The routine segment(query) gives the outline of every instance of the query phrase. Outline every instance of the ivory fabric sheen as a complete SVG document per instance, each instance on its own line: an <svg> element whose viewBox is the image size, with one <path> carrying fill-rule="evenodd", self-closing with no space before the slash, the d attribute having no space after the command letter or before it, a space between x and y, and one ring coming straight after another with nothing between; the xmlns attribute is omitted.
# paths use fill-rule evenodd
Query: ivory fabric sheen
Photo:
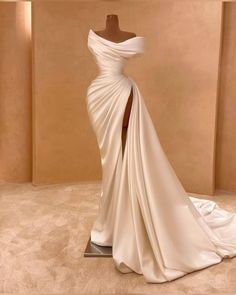
<svg viewBox="0 0 236 295"><path fill-rule="evenodd" d="M110 41L98 35L90 28L88 35L88 46L100 71L98 75L88 87L86 101L89 118L97 139L100 152L102 168L102 185L99 212L91 230L91 241L97 245L112 246L113 260L116 268L123 273L135 272L144 276L146 283L159 283L176 279L196 270L202 269L214 264L221 262L224 257L230 258L236 255L236 212L229 212L219 207L214 201L192 197L187 194L169 162L161 145L150 115L136 83L131 77L124 75L123 68L129 58L140 56L144 51L144 37L137 36L118 43ZM133 99L126 139L124 155L122 153L122 123L127 100L133 86Z"/></svg>

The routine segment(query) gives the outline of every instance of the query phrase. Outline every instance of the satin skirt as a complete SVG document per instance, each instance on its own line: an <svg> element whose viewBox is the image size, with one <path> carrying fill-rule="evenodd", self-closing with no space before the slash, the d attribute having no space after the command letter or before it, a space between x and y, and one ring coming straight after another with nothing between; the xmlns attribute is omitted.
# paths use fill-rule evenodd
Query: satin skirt
<svg viewBox="0 0 236 295"><path fill-rule="evenodd" d="M90 83L87 94L87 108L90 120L97 139L101 158L102 172L102 178L101 195L99 205L99 212L91 231L91 241L97 245L106 246L112 246L113 260L116 268L123 273L135 272L143 275L147 283L159 283L176 279L189 273L221 262L223 258L230 258L236 255L236 212L230 212L219 207L213 200L195 198L187 194L175 173L161 145L153 123L142 96L135 81L130 77L122 75L100 75ZM122 152L122 123L125 110L131 90L133 90L133 99L125 145L124 154Z"/></svg>

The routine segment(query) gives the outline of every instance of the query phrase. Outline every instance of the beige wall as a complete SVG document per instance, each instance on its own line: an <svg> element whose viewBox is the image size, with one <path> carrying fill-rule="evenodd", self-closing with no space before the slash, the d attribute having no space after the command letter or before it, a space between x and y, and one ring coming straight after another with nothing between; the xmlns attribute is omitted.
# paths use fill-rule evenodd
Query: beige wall
<svg viewBox="0 0 236 295"><path fill-rule="evenodd" d="M214 189L214 146L218 66L220 43L221 21L221 3L206 1L175 1L159 2L153 1L154 5L139 7L139 11L145 11L145 17L142 22L143 28L137 28L138 33L141 29L146 38L147 50L142 66L143 70L137 79L156 126L160 139L171 162L177 174L187 190L192 192L207 193L212 193Z"/></svg>
<svg viewBox="0 0 236 295"><path fill-rule="evenodd" d="M219 189L236 192L236 114L236 42L236 2L232 3L226 3L224 11L224 23L223 46L221 66L221 80L220 87L219 106L217 142L216 165L216 187Z"/></svg>
<svg viewBox="0 0 236 295"><path fill-rule="evenodd" d="M21 2L0 2L0 181L19 182L31 181L31 169L32 165L31 160L31 69L31 61L30 52L31 46L27 14L28 4Z"/></svg>
<svg viewBox="0 0 236 295"><path fill-rule="evenodd" d="M46 183L81 180L101 179L101 172L98 148L88 120L85 104L86 89L92 78L96 76L97 68L87 47L87 35L89 28L100 29L104 27L106 14L113 12L119 15L121 29L133 31L146 37L146 53L138 62L133 60L127 65L126 72L136 79L155 124L158 133L169 158L186 189L190 191L212 193L214 185L214 175L213 171L214 151L215 109L221 22L221 4L213 2L183 1L179 2L150 1L146 2L137 2L135 6L130 2L95 2L73 2L67 3L33 2L34 53L34 123L34 183Z"/></svg>
<svg viewBox="0 0 236 295"><path fill-rule="evenodd" d="M92 133L86 110L85 99L85 92L89 82L95 74L95 68L88 51L86 43L87 25L87 19L92 5L76 2L59 2L55 3L49 2L33 2L33 48L34 78L33 113L34 123L33 132L34 136L33 151L33 180L34 184L69 182L88 180L96 180L101 177L100 162L96 139Z"/></svg>
<svg viewBox="0 0 236 295"><path fill-rule="evenodd" d="M231 81L235 81L235 59L233 53L235 49L235 3L226 3L223 43L218 110L218 118L216 114L218 67L220 59L222 5L220 1L152 1L146 1L126 2L81 2L33 2L33 123L33 141L31 137L31 95L30 41L28 37L24 2L18 3L10 2L0 3L0 129L1 133L0 152L0 180L9 181L30 181L32 168L34 184L69 182L85 180L98 180L102 177L99 152L95 137L89 122L85 102L86 91L90 82L97 74L97 67L87 47L87 36L89 28L96 30L104 28L107 13L115 13L119 15L121 29L132 31L145 37L146 53L137 60L130 60L126 67L125 72L136 80L156 127L157 132L169 159L187 191L211 194L214 189L214 171L216 171L216 186L221 189L235 190L236 156L234 152L236 144L234 131L235 121L235 87ZM33 163L31 163L31 147L33 147ZM216 167L213 166L216 155ZM217 130L216 146L215 135Z"/></svg>

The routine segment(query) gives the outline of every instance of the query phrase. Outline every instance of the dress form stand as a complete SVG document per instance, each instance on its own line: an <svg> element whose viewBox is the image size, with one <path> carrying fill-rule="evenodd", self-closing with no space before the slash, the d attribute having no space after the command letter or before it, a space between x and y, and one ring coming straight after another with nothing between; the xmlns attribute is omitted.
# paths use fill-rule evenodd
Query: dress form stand
<svg viewBox="0 0 236 295"><path fill-rule="evenodd" d="M122 42L128 39L136 36L136 33L128 32L120 30L119 25L118 15L111 14L106 16L106 25L105 30L95 31L96 34L110 41L115 42ZM100 246L92 243L90 238L89 238L84 254L85 257L112 257L112 247L106 246ZM132 104L133 98L133 92L132 89L129 97L124 114L123 123L122 133L121 137L122 141L122 156L124 153L127 131Z"/></svg>
<svg viewBox="0 0 236 295"><path fill-rule="evenodd" d="M106 246L100 246L93 243L90 238L89 239L86 246L84 253L84 257L112 257L112 247Z"/></svg>

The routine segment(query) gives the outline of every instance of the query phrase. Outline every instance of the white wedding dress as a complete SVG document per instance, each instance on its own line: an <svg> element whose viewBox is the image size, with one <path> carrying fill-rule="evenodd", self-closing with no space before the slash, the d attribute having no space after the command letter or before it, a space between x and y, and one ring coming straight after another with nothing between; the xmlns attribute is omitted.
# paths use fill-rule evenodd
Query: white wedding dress
<svg viewBox="0 0 236 295"><path fill-rule="evenodd" d="M132 78L123 74L123 68L129 58L141 55L144 51L144 37L137 36L118 43L110 41L98 35L90 28L88 36L88 46L100 71L99 75L89 85L86 99L88 115L96 137L100 152L102 169L102 185L99 212L91 231L91 241L97 245L112 246L113 261L117 269L124 273L133 272L143 274L147 283L159 283L176 279L196 270L202 269L219 262L225 257L229 258L236 255L236 213L223 210L214 201L192 197L188 195L177 177L164 152L149 113L137 85ZM133 101L128 126L124 155L122 155L122 122L131 87L133 87Z"/></svg>

